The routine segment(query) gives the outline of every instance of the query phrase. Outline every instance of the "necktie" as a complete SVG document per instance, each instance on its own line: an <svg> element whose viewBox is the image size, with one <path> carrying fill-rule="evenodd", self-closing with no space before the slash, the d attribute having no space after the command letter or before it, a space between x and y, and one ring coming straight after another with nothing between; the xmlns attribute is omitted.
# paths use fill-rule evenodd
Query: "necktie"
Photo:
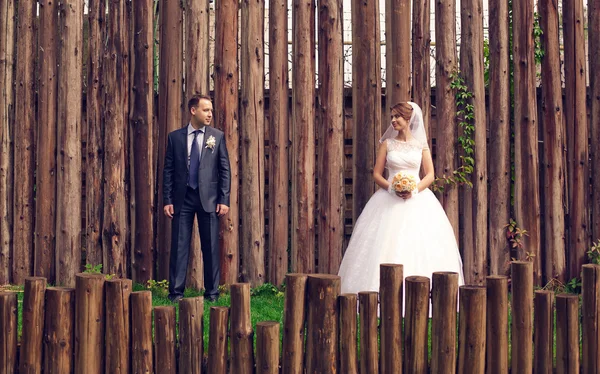
<svg viewBox="0 0 600 374"><path fill-rule="evenodd" d="M194 137L192 143L190 154L190 161L189 174L188 185L194 189L198 188L198 176L199 170L200 156L199 147L197 143L197 137L201 131L199 130L193 131Z"/></svg>

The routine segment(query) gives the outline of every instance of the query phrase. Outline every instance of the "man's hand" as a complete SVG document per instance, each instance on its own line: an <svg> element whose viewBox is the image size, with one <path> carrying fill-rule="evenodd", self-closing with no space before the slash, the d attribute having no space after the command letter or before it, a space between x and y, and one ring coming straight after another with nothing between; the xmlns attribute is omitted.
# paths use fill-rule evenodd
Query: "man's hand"
<svg viewBox="0 0 600 374"><path fill-rule="evenodd" d="M171 203L170 205L165 205L164 208L164 213L167 217L172 218L173 218L174 212L174 207Z"/></svg>
<svg viewBox="0 0 600 374"><path fill-rule="evenodd" d="M230 208L226 205L222 204L217 204L216 211L216 212L220 217L225 215L228 213L229 209Z"/></svg>

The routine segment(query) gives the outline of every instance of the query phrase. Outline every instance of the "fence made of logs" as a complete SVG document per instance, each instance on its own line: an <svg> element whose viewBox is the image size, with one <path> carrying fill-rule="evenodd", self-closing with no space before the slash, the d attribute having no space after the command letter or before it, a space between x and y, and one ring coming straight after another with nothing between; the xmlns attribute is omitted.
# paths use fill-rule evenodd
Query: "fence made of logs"
<svg viewBox="0 0 600 374"><path fill-rule="evenodd" d="M334 275L287 274L283 325L270 321L258 322L254 329L251 322L249 283L238 283L231 286L231 306L211 306L208 347L204 347L203 331L204 297L185 298L180 301L178 322L175 306L152 306L152 292L146 291L132 292L132 281L127 279L106 279L101 274L77 274L75 288L46 287L45 278L31 277L26 279L22 306L18 305L17 292L0 292L0 373L153 373L339 373L532 373L580 373L600 372L600 265L583 265L581 295L559 294L546 290L534 290L532 262L512 262L510 276L488 276L486 286L458 286L458 274L444 272L434 273L431 278L411 276L403 279L403 265L381 264L381 286L379 292L362 292L358 294L341 294L341 278ZM22 335L18 342L18 308L22 308Z"/></svg>

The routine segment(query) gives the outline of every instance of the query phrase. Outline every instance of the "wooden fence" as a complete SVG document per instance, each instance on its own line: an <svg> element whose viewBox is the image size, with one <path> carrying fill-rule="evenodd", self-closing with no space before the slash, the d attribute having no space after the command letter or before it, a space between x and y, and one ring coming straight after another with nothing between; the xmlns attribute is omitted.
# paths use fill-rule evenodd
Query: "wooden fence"
<svg viewBox="0 0 600 374"><path fill-rule="evenodd" d="M591 373L600 370L599 320L600 316L600 265L583 265L582 295L558 294L548 290L534 290L532 262L512 262L510 283L506 276L488 276L485 286L458 286L458 273L434 273L432 277L403 277L402 265L382 264L380 292L362 292L358 294L340 294L340 278L334 275L287 274L283 323L264 321L252 325L250 311L250 284L234 283L231 288L231 305L210 307L210 327L203 326L204 302L202 296L180 300L178 320L175 306L152 306L151 291L132 292L132 281L127 279L106 280L103 275L77 274L75 288L46 287L45 278L26 278L23 304L18 306L16 292L0 292L0 372L5 373L99 373L266 373L399 373L448 373L552 373ZM19 307L22 312L22 337L17 339L17 317ZM204 347L203 330L209 328L208 346Z"/></svg>
<svg viewBox="0 0 600 374"><path fill-rule="evenodd" d="M268 42L264 32L264 1L218 0L212 15L208 0L191 1L121 0L89 0L86 17L82 0L35 1L16 7L16 0L0 0L0 227L0 284L23 284L25 276L43 276L53 283L73 287L83 264L103 265L103 272L141 282L169 277L170 224L162 213L162 174L167 133L187 123L185 99L196 92L207 93L214 82L215 127L224 130L233 166L231 211L221 222L222 283L281 284L288 272L336 274L351 226L375 188L371 175L379 136L387 125L387 108L392 102L414 98L423 108L430 139L435 142L436 175L449 177L469 165L473 172L464 177L474 186L448 184L439 196L458 237L468 283L483 284L488 274L507 274L511 258L533 261L536 286L556 277L562 283L578 275L592 241L600 239L600 153L588 149L600 149L600 6L590 0L585 21L582 0L564 2L561 15L554 0L539 0L539 23L534 18L534 0L515 1L510 13L507 0L489 0L489 56L484 51L482 0L461 1L460 15L462 32L460 54L457 49L455 0L440 0L435 2L435 87L431 87L429 59L431 26L428 0L386 0L386 86L382 91L379 1L352 1L352 95L344 95L342 0L294 0L292 8L283 0L269 0ZM195 235L187 285L202 288L202 267L198 239ZM512 217L527 234L513 243L507 239L507 225ZM265 89L265 58L269 59L269 102ZM564 53L559 47L559 18L563 23ZM536 98L536 76L540 74L542 97ZM293 54L288 64L288 34L292 36ZM292 15L293 32L288 33L288 10ZM158 96L155 103L154 77L158 76ZM215 35L214 49L210 49L209 35ZM587 42L589 68L584 54Z"/></svg>

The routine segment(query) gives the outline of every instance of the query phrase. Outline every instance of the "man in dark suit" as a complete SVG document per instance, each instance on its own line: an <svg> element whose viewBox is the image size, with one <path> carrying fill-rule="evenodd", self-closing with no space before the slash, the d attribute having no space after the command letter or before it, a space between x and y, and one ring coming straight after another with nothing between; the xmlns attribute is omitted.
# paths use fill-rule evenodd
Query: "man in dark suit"
<svg viewBox="0 0 600 374"><path fill-rule="evenodd" d="M193 223L195 215L198 220L204 269L205 300L216 301L219 295L218 289L220 272L219 229L219 217L228 213L230 198L230 164L223 132L210 126L213 114L212 102L209 97L201 95L193 95L188 103L190 121L188 126L169 133L165 160L163 182L164 212L172 221L172 244L169 271L169 299L173 302L179 301L183 296L186 280Z"/></svg>

